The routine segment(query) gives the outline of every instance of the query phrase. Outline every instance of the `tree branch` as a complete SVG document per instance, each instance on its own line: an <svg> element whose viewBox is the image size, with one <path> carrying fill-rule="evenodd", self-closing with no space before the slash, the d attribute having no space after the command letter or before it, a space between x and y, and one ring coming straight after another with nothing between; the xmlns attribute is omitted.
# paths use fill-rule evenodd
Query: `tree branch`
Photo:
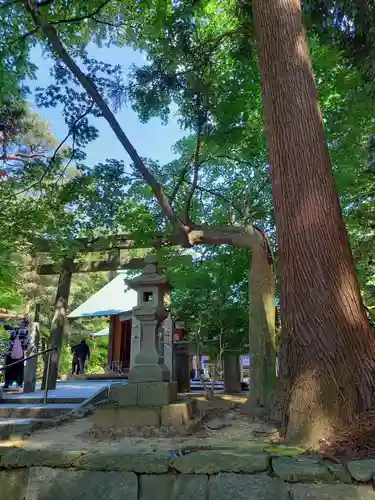
<svg viewBox="0 0 375 500"><path fill-rule="evenodd" d="M100 6L91 13L86 14L75 18L58 20L59 21L51 21L50 24L57 25L67 23L74 23L81 22L87 19L91 19L98 23L106 25L113 27L118 28L126 23L121 23L115 24L101 20L96 18L95 15L99 13L111 0L105 0ZM15 40L10 42L10 46L23 40L39 31L40 27L38 25L36 28L26 33L25 33ZM45 2L41 2L36 4L37 8L42 7L49 5L54 0L46 0ZM15 3L22 0L17 0L11 3Z"/></svg>
<svg viewBox="0 0 375 500"><path fill-rule="evenodd" d="M7 2L5 2L0 4L0 9L8 7L20 2L22 1L20 0L11 0Z"/></svg>
<svg viewBox="0 0 375 500"><path fill-rule="evenodd" d="M170 205L172 206L174 202L180 188L184 181L185 182L185 176L193 158L193 155L192 155L181 170L179 178L170 196L169 195Z"/></svg>
<svg viewBox="0 0 375 500"><path fill-rule="evenodd" d="M39 31L39 27L38 27L34 29L21 35L21 36L14 40L10 42L10 46L11 46L26 39L27 37L31 36Z"/></svg>
<svg viewBox="0 0 375 500"><path fill-rule="evenodd" d="M242 213L239 207L237 206L228 198L214 190L207 188L204 187L197 184L196 189L200 191L205 192L223 200L225 202L231 207L233 207L242 217ZM187 181L185 180L185 182L189 182Z"/></svg>
<svg viewBox="0 0 375 500"><path fill-rule="evenodd" d="M96 9L91 13L86 14L81 16L78 16L74 18L64 19L56 21L52 21L48 24L52 25L56 25L70 23L74 23L81 22L85 20L90 18L94 20L94 16L98 14L106 5L110 3L111 0L106 0L100 4L97 9Z"/></svg>
<svg viewBox="0 0 375 500"><path fill-rule="evenodd" d="M61 171L57 180L55 183L56 186L59 182L61 178L62 179L71 163L73 159L75 151L75 130L73 130L72 145L72 151L69 159L62 171Z"/></svg>
<svg viewBox="0 0 375 500"><path fill-rule="evenodd" d="M243 220L245 225L251 223L251 202L250 197L248 197L245 203L244 209L243 212Z"/></svg>
<svg viewBox="0 0 375 500"><path fill-rule="evenodd" d="M58 153L70 136L72 132L74 133L75 128L79 122L88 115L91 111L94 105L93 101L89 106L87 110L75 120L73 124L70 128L67 134L55 150L53 155L39 180L33 183L27 187L16 193L16 195L20 195L38 185L40 185L48 173L51 169L56 159Z"/></svg>
<svg viewBox="0 0 375 500"><path fill-rule="evenodd" d="M50 5L55 0L42 0L40 1L38 2L37 0L36 5L39 9L39 7L44 7Z"/></svg>
<svg viewBox="0 0 375 500"><path fill-rule="evenodd" d="M127 24L124 22L120 22L116 24L112 23L108 21L105 21L101 19L97 19L96 17L92 16L89 17L99 24L101 24L112 27L117 28L121 28L119 27L124 26Z"/></svg>
<svg viewBox="0 0 375 500"><path fill-rule="evenodd" d="M199 165L200 167L199 160L201 144L201 139L202 121L200 116L198 116L197 134L196 143L196 147L194 157L194 167L193 180L191 184L191 188L188 194L186 202L184 209L184 219L186 224L189 224L190 219L189 214L191 204L193 196L197 186L198 181Z"/></svg>
<svg viewBox="0 0 375 500"><path fill-rule="evenodd" d="M204 187L199 184L196 185L196 190L210 194L222 200L235 210L242 220L243 217L243 210L231 200L217 191L216 190ZM186 179L180 174L180 177L172 193L169 197L171 200L177 186L181 188L181 184L185 183L191 186L192 182ZM189 165L188 161L181 173L184 173L184 169Z"/></svg>
<svg viewBox="0 0 375 500"><path fill-rule="evenodd" d="M243 160L239 158L228 156L230 155L217 155L209 157L208 157L202 160L201 163L201 164L218 159L225 159L238 163L245 165L249 165L250 163L249 161Z"/></svg>
<svg viewBox="0 0 375 500"><path fill-rule="evenodd" d="M39 158L44 158L47 156L43 154L33 154L29 155L24 153L17 153L15 154L9 155L5 154L1 156L0 157L0 161L21 161L25 163L26 163L31 160Z"/></svg>
<svg viewBox="0 0 375 500"><path fill-rule="evenodd" d="M187 229L183 223L172 208L166 195L162 187L154 176L146 166L122 129L116 118L101 95L100 94L91 80L86 76L75 62L70 56L61 42L55 29L50 23L45 23L38 15L26 0L26 7L36 25L40 27L43 33L46 37L55 53L67 67L77 79L95 103L113 131L125 150L129 155L135 167L141 174L144 180L151 188L165 215L172 224L184 235L187 243L186 233Z"/></svg>

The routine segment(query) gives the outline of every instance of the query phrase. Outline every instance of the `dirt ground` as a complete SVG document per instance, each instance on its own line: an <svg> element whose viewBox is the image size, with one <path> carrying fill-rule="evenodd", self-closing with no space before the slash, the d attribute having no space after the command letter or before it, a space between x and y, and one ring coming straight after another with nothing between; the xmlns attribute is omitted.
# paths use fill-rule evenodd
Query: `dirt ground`
<svg viewBox="0 0 375 500"><path fill-rule="evenodd" d="M252 419L245 413L245 406L246 396L224 396L218 395L211 401L205 401L203 397L197 398L198 416L189 426L180 428L164 427L145 427L139 430L133 427L99 428L94 425L91 417L69 422L61 426L34 433L25 441L10 441L8 445L38 449L49 448L71 450L117 449L132 451L136 449L145 451L160 450L177 450L198 447L236 446L240 447L252 443L270 443L278 441L278 431L275 425L269 422Z"/></svg>

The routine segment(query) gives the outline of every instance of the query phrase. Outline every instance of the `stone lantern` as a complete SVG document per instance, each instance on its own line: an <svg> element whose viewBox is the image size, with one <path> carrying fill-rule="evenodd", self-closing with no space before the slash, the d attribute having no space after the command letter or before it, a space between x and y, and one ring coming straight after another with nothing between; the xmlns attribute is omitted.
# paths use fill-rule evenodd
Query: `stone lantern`
<svg viewBox="0 0 375 500"><path fill-rule="evenodd" d="M167 277L158 270L156 257L150 256L145 259L145 267L142 274L133 280L125 280L130 287L138 292L137 306L133 308L133 315L140 324L140 349L134 360L134 364L129 372L127 384L114 384L110 390L110 399L118 405L122 412L123 418L127 425L142 427L146 425L181 425L188 422L192 417L194 407L192 401L178 401L177 392L177 382L170 380L171 376L169 368L165 364L161 354L159 333L164 320L168 317L168 310L171 287Z"/></svg>
<svg viewBox="0 0 375 500"><path fill-rule="evenodd" d="M133 314L140 323L141 335L139 352L136 357L134 365L131 369L128 377L129 383L160 382L169 382L171 377L170 371L164 363L164 361L160 354L159 341L159 333L160 327L169 314L166 307L171 288L168 278L159 271L157 264L157 260L155 256L148 256L145 260L146 265L141 275L131 280L126 280L126 283L132 288L137 291L138 296L137 301L137 305L133 310Z"/></svg>

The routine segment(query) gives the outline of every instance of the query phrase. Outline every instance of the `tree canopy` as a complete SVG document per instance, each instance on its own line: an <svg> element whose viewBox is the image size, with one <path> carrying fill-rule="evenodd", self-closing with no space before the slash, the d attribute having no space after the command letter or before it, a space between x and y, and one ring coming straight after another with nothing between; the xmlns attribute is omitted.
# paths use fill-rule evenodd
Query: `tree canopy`
<svg viewBox="0 0 375 500"><path fill-rule="evenodd" d="M205 0L177 2L146 0L136 3L125 0L79 0L70 5L60 0L29 2L0 0L0 81L4 90L0 99L0 144L2 148L0 187L0 222L5 236L0 244L0 256L6 264L0 268L0 308L22 300L14 285L26 255L32 254L35 240L42 237L52 242L52 259L79 254L75 237L120 233L129 234L136 243L159 239L159 251L167 260L182 250L167 248L173 242L193 249L193 263L174 266L170 273L175 286L173 311L188 321L189 329L213 337L223 330L229 347L243 349L256 340L245 333L252 324L274 349L273 329L275 272L277 277L278 253L257 48L251 2ZM335 179L357 269L362 294L368 307L375 307L374 223L374 132L373 9L370 2L306 0L303 5L315 80ZM141 158L117 120L130 105L143 123L155 117L166 123L176 109L185 136L174 147L175 159L163 166L151 158ZM87 165L85 147L98 138L97 119L106 120L131 159L131 170L115 157L97 165ZM144 52L148 61L126 74L120 64L114 66L91 56L89 45L130 47ZM40 45L52 62L51 83L30 95L23 82L37 72L32 57L34 45ZM25 103L28 97L39 107L58 107L69 131L59 143L45 122ZM254 276L254 265L261 269L262 278Z"/></svg>

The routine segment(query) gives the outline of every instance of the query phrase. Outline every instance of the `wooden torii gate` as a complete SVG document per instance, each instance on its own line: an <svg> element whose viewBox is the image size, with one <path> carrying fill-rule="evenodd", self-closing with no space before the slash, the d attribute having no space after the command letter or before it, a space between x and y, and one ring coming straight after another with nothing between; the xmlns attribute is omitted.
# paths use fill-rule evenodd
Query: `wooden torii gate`
<svg viewBox="0 0 375 500"><path fill-rule="evenodd" d="M49 370L48 380L46 380L46 365L44 371L42 389L47 385L48 389L55 389L58 375L60 352L62 345L72 278L74 273L81 273L143 269L145 263L143 258L121 258L120 252L125 249L161 247L161 240L156 240L146 245L135 244L134 240L125 235L112 235L93 238L81 238L76 240L78 246L77 253L109 252L108 258L90 262L75 262L74 257L64 258L61 264L42 264L37 267L37 275L59 275L55 301L55 308L51 326L50 345L57 347L58 351L52 353ZM37 253L45 253L51 249L51 243L47 240L41 240L36 243L34 248ZM168 241L168 245L179 245L178 241Z"/></svg>

